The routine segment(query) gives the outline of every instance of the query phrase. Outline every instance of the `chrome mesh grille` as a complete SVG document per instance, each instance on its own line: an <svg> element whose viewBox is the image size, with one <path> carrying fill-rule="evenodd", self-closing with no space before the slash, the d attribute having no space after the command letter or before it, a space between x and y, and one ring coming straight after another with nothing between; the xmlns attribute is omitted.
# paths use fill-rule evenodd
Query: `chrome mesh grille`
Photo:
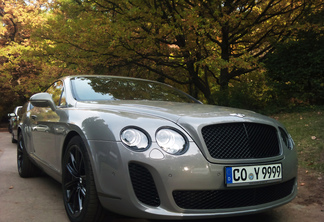
<svg viewBox="0 0 324 222"><path fill-rule="evenodd" d="M280 155L280 151L277 131L276 128L268 125L255 123L227 123L225 124L219 124L206 126L202 128L202 134L206 145L211 156L216 159L239 159L262 158L271 157Z"/></svg>

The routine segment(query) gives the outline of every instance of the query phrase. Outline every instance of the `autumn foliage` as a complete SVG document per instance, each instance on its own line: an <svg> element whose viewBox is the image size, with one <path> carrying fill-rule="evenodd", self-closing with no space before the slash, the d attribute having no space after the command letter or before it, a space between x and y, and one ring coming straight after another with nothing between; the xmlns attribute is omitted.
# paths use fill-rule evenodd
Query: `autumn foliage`
<svg viewBox="0 0 324 222"><path fill-rule="evenodd" d="M7 99L1 106L9 107L14 99L19 105L33 93L44 89L51 80L59 76L83 73L121 75L153 79L174 85L206 103L235 106L253 109L263 107L275 96L274 85L267 84L265 64L267 58L275 52L278 45L298 40L298 33L311 31L318 36L322 35L323 5L322 0L211 0L97 0L82 1L76 0L32 1L6 0L0 2L0 17L3 25L0 29L0 84ZM318 21L306 19L319 14ZM291 72L285 77L290 78Z"/></svg>

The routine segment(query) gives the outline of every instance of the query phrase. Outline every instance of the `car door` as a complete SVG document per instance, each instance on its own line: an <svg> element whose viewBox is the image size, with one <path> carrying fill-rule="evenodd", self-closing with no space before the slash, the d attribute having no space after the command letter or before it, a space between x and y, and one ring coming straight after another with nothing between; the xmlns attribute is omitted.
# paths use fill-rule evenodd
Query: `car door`
<svg viewBox="0 0 324 222"><path fill-rule="evenodd" d="M31 116L30 114L31 122L31 131L33 143L34 151L34 155L42 162L46 164L50 167L55 170L59 170L57 162L59 161L59 154L58 150L56 146L56 140L57 134L60 128L60 117L57 113L57 111L53 111L50 107L34 107L31 111ZM55 104L58 108L63 107L66 105L64 89L62 81L57 81L45 91L51 95Z"/></svg>

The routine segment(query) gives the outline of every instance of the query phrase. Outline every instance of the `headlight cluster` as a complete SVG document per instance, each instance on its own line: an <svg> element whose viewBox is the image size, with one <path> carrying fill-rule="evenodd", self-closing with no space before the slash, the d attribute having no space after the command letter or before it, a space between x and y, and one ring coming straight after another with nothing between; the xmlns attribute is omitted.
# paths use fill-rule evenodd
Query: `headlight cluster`
<svg viewBox="0 0 324 222"><path fill-rule="evenodd" d="M287 134L285 130L281 128L279 128L281 136L286 147L290 150L292 150L293 149L295 144L291 136L289 135L291 134Z"/></svg>
<svg viewBox="0 0 324 222"><path fill-rule="evenodd" d="M187 146L187 142L184 136L182 135L178 132L174 130L170 129L161 129L157 131L156 136L156 141L159 146L166 152L172 154L181 154L186 151Z"/></svg>
<svg viewBox="0 0 324 222"><path fill-rule="evenodd" d="M188 146L188 141L186 137L182 133L177 130L169 128L160 128L155 135L157 144L166 152L170 154L176 155L183 154L187 150ZM121 141L127 146L133 150L138 151L143 151L149 148L151 141L151 139L147 133L140 129L133 127L129 127L121 131Z"/></svg>
<svg viewBox="0 0 324 222"><path fill-rule="evenodd" d="M142 151L146 150L149 147L150 143L150 137L140 130L135 128L126 128L128 129L124 129L121 133L121 141L127 146L133 149L138 151Z"/></svg>

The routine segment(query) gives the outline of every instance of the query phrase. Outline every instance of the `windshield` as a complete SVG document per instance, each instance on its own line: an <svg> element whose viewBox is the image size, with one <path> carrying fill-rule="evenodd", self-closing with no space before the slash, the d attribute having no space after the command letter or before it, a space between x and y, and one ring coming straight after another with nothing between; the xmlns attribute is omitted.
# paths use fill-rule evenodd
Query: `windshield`
<svg viewBox="0 0 324 222"><path fill-rule="evenodd" d="M168 85L150 81L138 79L122 78L117 77L97 76L92 77L76 77L71 79L72 87L74 96L76 100L83 101L113 100L141 100L164 101L168 101L190 103L198 103L198 101L186 94L181 91L174 88Z"/></svg>

